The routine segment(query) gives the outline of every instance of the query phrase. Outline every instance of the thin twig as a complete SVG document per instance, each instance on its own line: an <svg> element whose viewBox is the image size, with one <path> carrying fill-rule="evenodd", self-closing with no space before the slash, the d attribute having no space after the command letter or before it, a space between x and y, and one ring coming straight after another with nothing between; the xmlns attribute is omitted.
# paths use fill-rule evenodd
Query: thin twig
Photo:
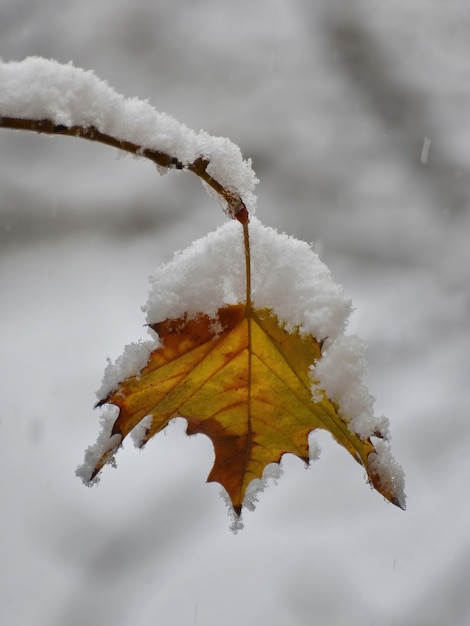
<svg viewBox="0 0 470 626"><path fill-rule="evenodd" d="M71 136L98 142L130 153L135 155L144 157L152 161L160 167L168 169L186 170L195 174L214 190L226 202L229 215L242 222L247 218L248 214L245 204L240 196L229 191L206 171L210 161L201 157L197 159L192 163L184 164L175 157L163 152L148 148L129 141L123 140L99 131L96 127L75 125L69 127L61 124L56 124L47 119L35 120L0 116L0 127L17 130L27 130L42 134Z"/></svg>

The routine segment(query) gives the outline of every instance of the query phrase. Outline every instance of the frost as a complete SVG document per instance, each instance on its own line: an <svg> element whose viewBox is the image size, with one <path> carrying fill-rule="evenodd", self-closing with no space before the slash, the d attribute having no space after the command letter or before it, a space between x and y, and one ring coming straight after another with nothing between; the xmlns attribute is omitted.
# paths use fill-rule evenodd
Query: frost
<svg viewBox="0 0 470 626"><path fill-rule="evenodd" d="M321 452L321 448L317 441L313 438L313 432L309 436L309 464L305 467L309 468L311 463L319 459Z"/></svg>
<svg viewBox="0 0 470 626"><path fill-rule="evenodd" d="M221 496L225 503L231 521L230 526L231 531L235 534L244 528L244 524L242 516L244 509L254 511L259 495L272 483L276 484L278 480L282 475L283 471L280 463L270 463L264 468L262 479L255 479L251 481L246 490L244 499L242 512L239 516L235 512L230 498L225 490L221 490Z"/></svg>
<svg viewBox="0 0 470 626"><path fill-rule="evenodd" d="M258 495L265 490L269 483L276 483L282 474L282 468L279 463L270 463L264 468L262 479L254 479L247 487L243 501L243 507L249 510L253 511L258 500Z"/></svg>
<svg viewBox="0 0 470 626"><path fill-rule="evenodd" d="M49 120L56 125L92 127L103 133L141 146L141 152L146 149L162 152L184 165L192 164L199 158L210 160L207 171L228 190L242 197L249 211L253 213L256 203L254 188L258 181L251 167L251 161L244 160L239 148L227 138L214 137L201 130L198 134L168 114L159 112L147 102L134 98L125 98L96 76L93 72L74 67L72 63L64 65L52 60L36 57L29 57L19 62L0 62L0 116L24 119Z"/></svg>

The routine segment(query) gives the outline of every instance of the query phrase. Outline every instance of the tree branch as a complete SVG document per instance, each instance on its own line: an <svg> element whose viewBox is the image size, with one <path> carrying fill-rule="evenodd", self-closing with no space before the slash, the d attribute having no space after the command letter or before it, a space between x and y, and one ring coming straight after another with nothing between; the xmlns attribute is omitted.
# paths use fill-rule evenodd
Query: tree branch
<svg viewBox="0 0 470 626"><path fill-rule="evenodd" d="M240 195L232 193L206 172L210 161L201 157L197 158L193 163L184 164L176 158L166 153L144 147L135 143L128 141L103 133L93 126L84 126L74 125L69 127L62 124L56 124L50 120L46 119L39 120L0 116L0 127L16 130L27 130L42 134L71 136L98 142L130 153L135 155L144 157L154 162L158 167L168 169L186 170L195 174L210 187L226 202L229 215L242 223L248 223L248 211Z"/></svg>

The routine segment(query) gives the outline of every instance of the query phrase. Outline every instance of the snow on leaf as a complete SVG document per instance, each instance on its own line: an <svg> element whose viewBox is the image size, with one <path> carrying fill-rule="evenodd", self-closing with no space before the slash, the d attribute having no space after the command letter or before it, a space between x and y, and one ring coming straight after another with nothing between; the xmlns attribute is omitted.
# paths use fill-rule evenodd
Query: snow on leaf
<svg viewBox="0 0 470 626"><path fill-rule="evenodd" d="M162 310L175 315L148 324L159 338L144 367L127 376L98 403L119 407L119 415L107 432L116 445L103 445L91 455L95 462L88 467L88 479L93 480L107 461L112 460L122 440L145 420L145 429L140 429L138 445L143 445L166 427L171 419L178 416L186 418L188 435L201 433L211 438L216 457L207 481L220 483L227 492L236 515L253 501L253 485L263 484L263 472L267 466L279 463L284 454L290 453L309 463L309 434L316 429L326 430L364 467L371 485L392 503L404 508L402 471L390 456L384 419L372 415L372 398L360 379L363 373L360 343L353 341L353 352L343 333L345 300L335 288L325 267L309 247L265 227L253 219L253 236L250 247L246 223L245 251L239 233L240 225L234 222L195 244L158 272L153 286L162 302L161 284L173 277L175 293L168 287L164 290L168 297ZM297 284L284 285L274 281L266 293L265 285L271 274L296 276L295 257L299 260ZM303 289L310 275L316 276L316 289L309 304ZM151 294L146 314L155 315L155 294ZM223 253L229 259L216 266L210 256ZM250 273L241 261L244 255L254 261ZM191 285L200 308L192 309ZM292 308L286 316L286 297ZM330 332L331 336L319 334L318 329ZM344 368L342 372L341 353L343 343ZM265 247L261 252L255 248L262 243ZM184 310L184 295L189 299ZM322 303L316 311L312 304Z"/></svg>

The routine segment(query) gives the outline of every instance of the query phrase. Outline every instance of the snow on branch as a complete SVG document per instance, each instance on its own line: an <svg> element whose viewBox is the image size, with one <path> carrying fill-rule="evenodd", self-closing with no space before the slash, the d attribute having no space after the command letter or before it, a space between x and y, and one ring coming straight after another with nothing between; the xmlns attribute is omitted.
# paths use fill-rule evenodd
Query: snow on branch
<svg viewBox="0 0 470 626"><path fill-rule="evenodd" d="M158 112L148 102L133 98L126 98L114 91L106 82L99 79L93 72L74 67L71 63L65 65L39 57L29 57L19 62L0 62L0 127L56 135L68 135L99 142L150 160L156 164L160 173L173 169L188 170L199 176L210 192L214 191L222 202L227 215L241 219L247 212L253 212L256 204L254 188L258 181L249 160L244 160L239 148L227 138L212 136L202 130L197 133L167 114Z"/></svg>

